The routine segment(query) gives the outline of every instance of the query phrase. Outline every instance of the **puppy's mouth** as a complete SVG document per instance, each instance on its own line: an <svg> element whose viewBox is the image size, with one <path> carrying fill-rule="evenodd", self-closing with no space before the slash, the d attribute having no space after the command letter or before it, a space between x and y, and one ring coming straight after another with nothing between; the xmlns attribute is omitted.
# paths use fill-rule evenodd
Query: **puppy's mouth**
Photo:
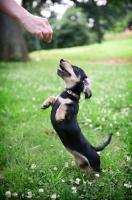
<svg viewBox="0 0 132 200"><path fill-rule="evenodd" d="M63 60L64 61L61 60L59 65L60 67L60 69L57 69L57 74L62 77L70 77L71 75L66 69L65 65L65 61Z"/></svg>

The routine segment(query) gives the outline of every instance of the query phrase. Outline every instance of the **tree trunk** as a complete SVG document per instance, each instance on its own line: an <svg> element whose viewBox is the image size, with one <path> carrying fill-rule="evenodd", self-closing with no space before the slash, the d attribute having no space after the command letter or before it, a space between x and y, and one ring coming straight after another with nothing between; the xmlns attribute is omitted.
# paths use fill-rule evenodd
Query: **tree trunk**
<svg viewBox="0 0 132 200"><path fill-rule="evenodd" d="M7 61L28 61L30 60L28 56L28 52L25 40L23 36L22 31L20 26L17 22L6 15L0 12L0 60Z"/></svg>

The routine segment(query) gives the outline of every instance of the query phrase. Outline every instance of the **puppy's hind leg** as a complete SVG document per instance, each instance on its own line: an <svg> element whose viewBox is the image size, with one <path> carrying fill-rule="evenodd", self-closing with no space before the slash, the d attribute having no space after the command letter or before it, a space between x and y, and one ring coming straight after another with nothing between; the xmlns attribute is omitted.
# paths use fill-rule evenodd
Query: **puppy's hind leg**
<svg viewBox="0 0 132 200"><path fill-rule="evenodd" d="M50 96L47 100L46 99L41 107L41 109L45 110L46 109L50 106L52 106L56 100L56 97L54 96Z"/></svg>
<svg viewBox="0 0 132 200"><path fill-rule="evenodd" d="M92 167L91 167L89 162L87 158L81 154L76 151L72 150L68 148L66 149L74 156L75 160L75 162L78 166L84 170L89 172L93 172L93 171Z"/></svg>

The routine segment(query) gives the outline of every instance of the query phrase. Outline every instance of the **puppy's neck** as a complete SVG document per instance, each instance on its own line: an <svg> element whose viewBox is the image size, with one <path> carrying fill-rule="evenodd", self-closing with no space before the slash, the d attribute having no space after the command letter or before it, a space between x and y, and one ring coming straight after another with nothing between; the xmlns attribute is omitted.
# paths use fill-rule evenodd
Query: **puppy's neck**
<svg viewBox="0 0 132 200"><path fill-rule="evenodd" d="M66 92L74 97L78 100L80 99L80 95L77 94L68 89L65 89Z"/></svg>

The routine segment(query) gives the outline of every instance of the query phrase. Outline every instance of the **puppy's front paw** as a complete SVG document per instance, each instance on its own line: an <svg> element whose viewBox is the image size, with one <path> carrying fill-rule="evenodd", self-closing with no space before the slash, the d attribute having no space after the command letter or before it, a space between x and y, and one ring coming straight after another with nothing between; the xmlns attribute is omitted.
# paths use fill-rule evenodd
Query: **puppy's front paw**
<svg viewBox="0 0 132 200"><path fill-rule="evenodd" d="M46 104L43 104L41 107L41 109L45 110L46 109L50 106Z"/></svg>
<svg viewBox="0 0 132 200"><path fill-rule="evenodd" d="M56 121L59 121L57 122L64 120L65 118L65 114L61 113L62 112L57 112L55 116Z"/></svg>

